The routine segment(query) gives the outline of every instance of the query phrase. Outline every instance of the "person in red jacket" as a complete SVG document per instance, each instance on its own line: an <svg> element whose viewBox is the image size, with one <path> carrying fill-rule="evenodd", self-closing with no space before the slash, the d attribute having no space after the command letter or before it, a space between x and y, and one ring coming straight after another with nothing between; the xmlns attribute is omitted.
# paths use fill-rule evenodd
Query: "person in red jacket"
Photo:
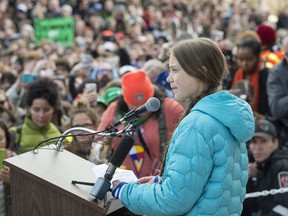
<svg viewBox="0 0 288 216"><path fill-rule="evenodd" d="M139 70L125 74L122 78L122 89L123 95L109 105L103 115L97 131L101 131L121 118L130 111L146 103L147 100L152 97L157 97L161 102L161 107L158 111L141 116L137 121L133 132L134 144L128 155L122 165L122 167L133 171L137 177L141 177L157 173L160 168L166 147L167 144L171 137L174 130L182 116L184 110L181 104L173 99L165 97L165 96L155 90L146 72ZM113 139L109 138L104 140L104 144L109 145L108 152L104 154L109 161L109 157L118 146L120 139L118 138ZM117 129L119 130L123 129L126 125L122 125ZM103 149L107 149L104 146Z"/></svg>

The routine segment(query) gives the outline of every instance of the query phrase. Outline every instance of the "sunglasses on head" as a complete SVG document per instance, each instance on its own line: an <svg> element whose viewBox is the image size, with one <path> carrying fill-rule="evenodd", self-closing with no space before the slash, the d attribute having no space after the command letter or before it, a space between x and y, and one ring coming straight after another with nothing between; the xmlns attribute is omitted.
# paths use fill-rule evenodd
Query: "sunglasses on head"
<svg viewBox="0 0 288 216"><path fill-rule="evenodd" d="M113 71L110 69L99 69L98 72L98 74L105 73L110 73Z"/></svg>

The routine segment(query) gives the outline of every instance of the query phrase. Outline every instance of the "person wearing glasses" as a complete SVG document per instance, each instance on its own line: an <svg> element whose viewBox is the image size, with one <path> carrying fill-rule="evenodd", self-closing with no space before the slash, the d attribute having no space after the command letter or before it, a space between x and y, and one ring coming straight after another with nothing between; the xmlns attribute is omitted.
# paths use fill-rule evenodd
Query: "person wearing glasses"
<svg viewBox="0 0 288 216"><path fill-rule="evenodd" d="M277 65L273 67L269 73L267 83L267 88L268 100L271 114L273 118L273 122L277 128L280 133L279 134L280 144L288 146L288 35L282 40L282 49L284 53L284 57Z"/></svg>
<svg viewBox="0 0 288 216"><path fill-rule="evenodd" d="M85 159L88 159L90 154L91 147L92 143L94 146L94 135L82 135L88 132L82 131L75 131L71 134L76 135L72 138L71 142L64 145L64 148L69 151ZM87 128L92 130L96 130L98 125L98 120L93 110L87 107L80 107L78 108L74 108L74 109L71 115L71 125L70 123L71 128L78 127Z"/></svg>

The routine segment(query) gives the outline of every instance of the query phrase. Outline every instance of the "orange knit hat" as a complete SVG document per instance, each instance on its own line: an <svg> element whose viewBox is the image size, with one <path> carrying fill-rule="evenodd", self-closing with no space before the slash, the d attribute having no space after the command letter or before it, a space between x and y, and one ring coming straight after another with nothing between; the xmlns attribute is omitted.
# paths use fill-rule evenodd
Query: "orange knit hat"
<svg viewBox="0 0 288 216"><path fill-rule="evenodd" d="M124 101L128 104L131 105L139 106L144 104L148 99L154 95L154 89L152 84L149 78L145 72L141 70L135 70L137 71L130 72L123 75L122 80L122 89Z"/></svg>

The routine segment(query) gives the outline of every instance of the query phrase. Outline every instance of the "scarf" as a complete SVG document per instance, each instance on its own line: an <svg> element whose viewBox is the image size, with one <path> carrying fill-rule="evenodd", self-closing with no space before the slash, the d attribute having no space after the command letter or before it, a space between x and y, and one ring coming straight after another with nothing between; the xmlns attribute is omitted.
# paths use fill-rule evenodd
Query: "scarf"
<svg viewBox="0 0 288 216"><path fill-rule="evenodd" d="M249 81L252 86L254 94L254 101L252 106L253 110L254 111L258 112L259 98L259 75L262 64L262 62L260 61L257 68L256 69L251 75L249 79ZM244 73L242 69L243 68L239 68L236 72L232 82L232 86L231 87L233 88L235 84L239 81L247 78L244 77Z"/></svg>

